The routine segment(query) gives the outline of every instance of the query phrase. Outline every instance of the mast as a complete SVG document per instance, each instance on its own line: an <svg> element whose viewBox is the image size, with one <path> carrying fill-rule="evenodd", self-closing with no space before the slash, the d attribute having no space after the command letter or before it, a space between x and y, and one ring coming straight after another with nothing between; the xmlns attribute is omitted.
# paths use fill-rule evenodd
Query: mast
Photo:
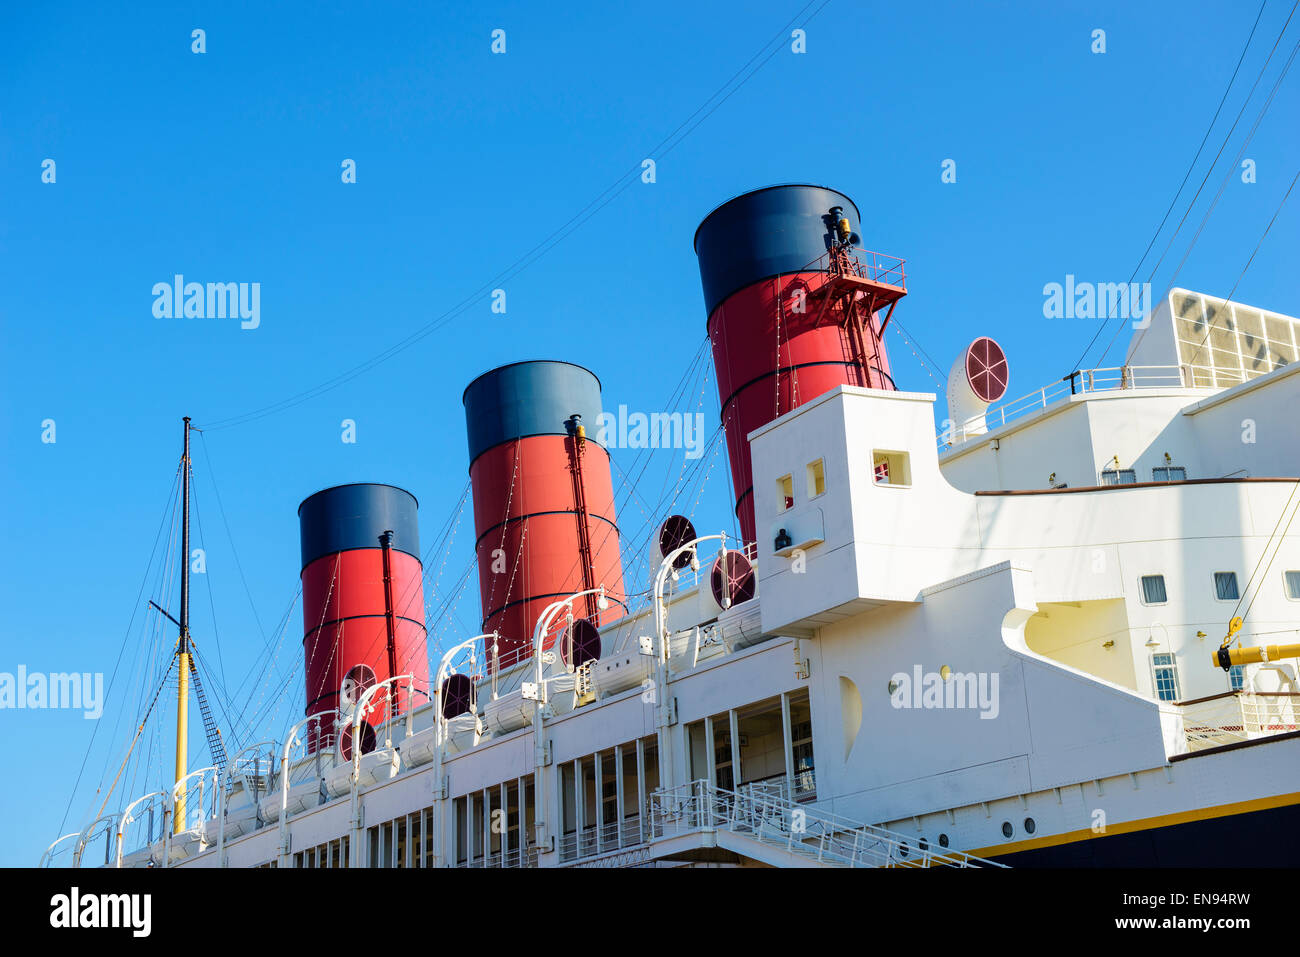
<svg viewBox="0 0 1300 957"><path fill-rule="evenodd" d="M179 784L187 774L188 712L189 672L190 667L189 638L190 531L189 505L190 497L190 417L183 417L184 429L182 467L182 540L181 599L177 655L179 662L174 784ZM186 792L182 789L177 792L173 812L173 834L183 832L186 819Z"/></svg>

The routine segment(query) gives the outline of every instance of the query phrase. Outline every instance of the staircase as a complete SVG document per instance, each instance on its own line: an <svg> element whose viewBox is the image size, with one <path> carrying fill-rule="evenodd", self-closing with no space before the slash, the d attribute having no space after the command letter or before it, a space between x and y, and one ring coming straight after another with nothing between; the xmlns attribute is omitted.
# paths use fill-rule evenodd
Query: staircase
<svg viewBox="0 0 1300 957"><path fill-rule="evenodd" d="M651 797L649 828L652 842L675 840L693 834L710 837L709 846L717 846L776 866L835 867L1007 867L960 851L919 846L919 840L878 827L866 825L793 802L775 790L752 785L733 791L717 787L707 780L698 780L674 788L657 790Z"/></svg>

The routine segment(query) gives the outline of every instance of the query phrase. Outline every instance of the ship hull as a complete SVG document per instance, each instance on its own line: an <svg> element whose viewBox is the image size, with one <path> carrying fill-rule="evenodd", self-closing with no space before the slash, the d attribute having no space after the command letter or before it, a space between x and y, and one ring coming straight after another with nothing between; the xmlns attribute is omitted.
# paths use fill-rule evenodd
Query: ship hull
<svg viewBox="0 0 1300 957"><path fill-rule="evenodd" d="M1016 868L1095 867L1279 867L1294 859L1300 848L1300 802L1287 805L1228 813L1200 819L1164 824L1157 823L1121 833L1085 837L1061 843L1062 837L1044 838L1044 846L1028 847L999 854L997 847L978 851L979 855Z"/></svg>

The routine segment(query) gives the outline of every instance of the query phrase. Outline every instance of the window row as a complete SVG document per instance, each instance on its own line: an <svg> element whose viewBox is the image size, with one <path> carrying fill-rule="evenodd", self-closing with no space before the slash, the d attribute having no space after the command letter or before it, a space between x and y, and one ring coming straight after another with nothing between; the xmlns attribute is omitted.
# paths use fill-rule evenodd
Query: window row
<svg viewBox="0 0 1300 957"><path fill-rule="evenodd" d="M807 499L811 500L820 496L825 493L825 468L823 459L819 459L806 465L805 474ZM793 474L787 474L777 480L778 511L786 511L794 506L794 483Z"/></svg>
<svg viewBox="0 0 1300 957"><path fill-rule="evenodd" d="M905 487L911 485L910 466L908 452L885 450L872 450L872 479L874 484ZM805 466L805 487L806 499L810 501L823 495L826 490L825 460L819 459ZM794 507L795 502L795 487L794 472L776 479L776 491L779 513Z"/></svg>
<svg viewBox="0 0 1300 957"><path fill-rule="evenodd" d="M1153 686L1159 701L1176 702L1182 698L1176 654L1167 652L1152 653L1151 659ZM1244 666L1235 665L1230 668L1228 675L1230 691L1242 691L1244 687Z"/></svg>
<svg viewBox="0 0 1300 957"><path fill-rule="evenodd" d="M566 762L559 766L561 806L560 860L567 861L641 845L646 835L646 810L650 797L659 786L659 757L656 736L649 736Z"/></svg>
<svg viewBox="0 0 1300 957"><path fill-rule="evenodd" d="M1137 480L1136 470L1131 468L1109 468L1103 470L1100 474L1102 486L1110 486L1136 484ZM1152 482L1175 482L1186 481L1187 477L1186 467L1168 465L1152 468Z"/></svg>
<svg viewBox="0 0 1300 957"><path fill-rule="evenodd" d="M735 790L737 785L770 787L785 799L810 800L817 796L809 696L804 690L713 715L689 724L686 728L691 778L710 780L720 789Z"/></svg>
<svg viewBox="0 0 1300 957"><path fill-rule="evenodd" d="M1142 576L1140 580L1143 605L1162 605L1167 603L1168 599L1164 574ZM1227 602L1240 600L1240 595L1236 573L1229 571L1213 572L1213 585L1216 600ZM1288 570L1283 573L1283 584L1286 597L1293 601L1300 601L1300 570Z"/></svg>
<svg viewBox="0 0 1300 957"><path fill-rule="evenodd" d="M336 868L349 867L350 836L345 835L340 838L326 842L293 854L293 867L298 868Z"/></svg>

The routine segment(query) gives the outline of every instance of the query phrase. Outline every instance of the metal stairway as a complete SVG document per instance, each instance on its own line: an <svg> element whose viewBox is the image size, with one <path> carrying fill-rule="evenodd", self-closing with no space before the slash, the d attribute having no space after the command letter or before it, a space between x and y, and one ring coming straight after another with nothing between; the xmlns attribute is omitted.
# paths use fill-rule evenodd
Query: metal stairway
<svg viewBox="0 0 1300 957"><path fill-rule="evenodd" d="M691 836L699 838L698 847L717 847L776 866L831 867L1007 867L960 851L919 846L917 839L817 810L789 800L778 789L756 785L742 786L738 792L720 788L703 779L652 794L649 825L651 841L691 847Z"/></svg>

